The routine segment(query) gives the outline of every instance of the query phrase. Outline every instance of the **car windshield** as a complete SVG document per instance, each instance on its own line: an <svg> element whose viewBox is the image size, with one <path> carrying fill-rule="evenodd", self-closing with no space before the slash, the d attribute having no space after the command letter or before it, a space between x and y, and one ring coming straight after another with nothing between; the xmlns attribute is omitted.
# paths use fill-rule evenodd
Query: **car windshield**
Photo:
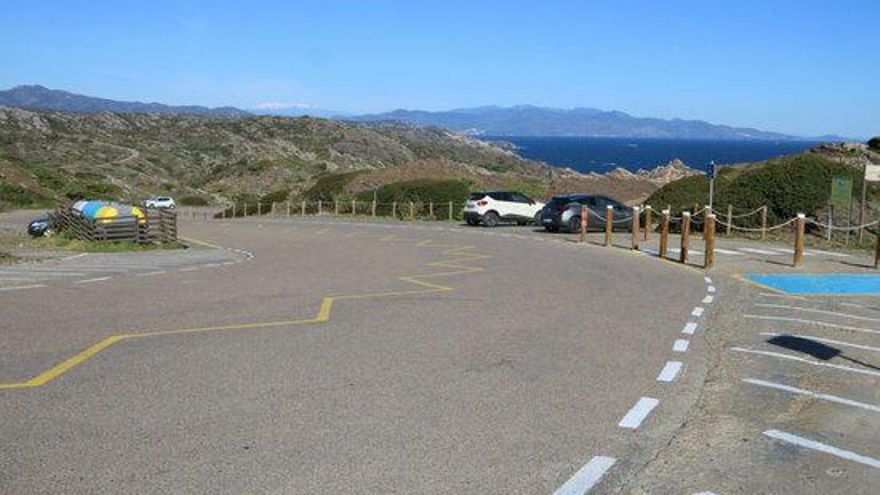
<svg viewBox="0 0 880 495"><path fill-rule="evenodd" d="M478 192L476 193L471 193L469 197L470 200L477 200L481 199L486 196L486 193L482 192Z"/></svg>

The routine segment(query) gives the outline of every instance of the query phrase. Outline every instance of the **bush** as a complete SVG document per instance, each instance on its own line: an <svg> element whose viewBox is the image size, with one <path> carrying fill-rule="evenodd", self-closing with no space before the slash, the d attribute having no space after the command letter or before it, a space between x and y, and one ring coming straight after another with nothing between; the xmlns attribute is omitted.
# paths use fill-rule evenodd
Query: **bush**
<svg viewBox="0 0 880 495"><path fill-rule="evenodd" d="M303 194L304 199L308 201L322 201L329 202L342 196L343 190L354 178L362 172L358 171L345 173L328 175L320 177L315 184Z"/></svg>
<svg viewBox="0 0 880 495"><path fill-rule="evenodd" d="M376 202L385 204L394 202L403 203L413 202L418 203L425 203L432 202L438 204L447 203L451 201L458 203L464 201L468 196L471 184L465 180L451 180L415 179L415 180L395 182L384 185L373 191L366 191L359 194L357 199L365 201L372 201L375 195Z"/></svg>
<svg viewBox="0 0 880 495"><path fill-rule="evenodd" d="M869 148L875 151L880 151L880 136L876 136L870 139L869 139L867 143Z"/></svg>
<svg viewBox="0 0 880 495"><path fill-rule="evenodd" d="M16 208L23 207L46 206L52 202L43 196L23 187L0 180L0 208Z"/></svg>
<svg viewBox="0 0 880 495"><path fill-rule="evenodd" d="M203 197L190 195L179 198L177 202L181 205L186 206L207 206L210 202Z"/></svg>

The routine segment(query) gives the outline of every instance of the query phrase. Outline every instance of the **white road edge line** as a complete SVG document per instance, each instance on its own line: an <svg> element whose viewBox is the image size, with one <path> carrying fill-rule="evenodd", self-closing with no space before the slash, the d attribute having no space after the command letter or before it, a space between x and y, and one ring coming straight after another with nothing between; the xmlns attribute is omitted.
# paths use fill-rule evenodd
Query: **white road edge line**
<svg viewBox="0 0 880 495"><path fill-rule="evenodd" d="M595 456L575 473L571 478L553 493L553 495L584 495L598 483L609 469L617 462L615 458L604 456Z"/></svg>
<svg viewBox="0 0 880 495"><path fill-rule="evenodd" d="M843 371L880 377L880 372L876 371L850 367L821 362L786 354L769 351L765 351L750 349L746 349L732 346L731 351L755 354L797 361L816 366L827 367Z"/></svg>
<svg viewBox="0 0 880 495"><path fill-rule="evenodd" d="M689 345L689 340L685 339L676 339L673 345L673 351L678 352L687 352Z"/></svg>
<svg viewBox="0 0 880 495"><path fill-rule="evenodd" d="M790 317L783 317L745 314L742 316L747 319L773 320L778 321L782 321L806 324L811 324L833 328L867 333L880 334L880 330L870 329L829 323Z"/></svg>
<svg viewBox="0 0 880 495"><path fill-rule="evenodd" d="M165 270L159 270L161 271L157 271L142 273L137 274L134 276L144 277L148 276L152 276L161 274L166 273Z"/></svg>
<svg viewBox="0 0 880 495"><path fill-rule="evenodd" d="M764 435L774 439L805 448L818 451L875 468L880 468L880 460L835 447L802 437L774 429L763 432Z"/></svg>
<svg viewBox="0 0 880 495"><path fill-rule="evenodd" d="M880 413L880 406L861 402L832 395L813 392L808 390L782 384L757 379L747 378L741 381L760 386L784 391L800 395L803 395L839 404L847 405L878 413Z"/></svg>
<svg viewBox="0 0 880 495"><path fill-rule="evenodd" d="M8 287L4 287L0 288L0 291L8 291L21 290L37 288L46 287L46 285L37 284L35 285L27 285Z"/></svg>
<svg viewBox="0 0 880 495"><path fill-rule="evenodd" d="M657 377L657 381L668 382L672 382L676 378L680 371L682 367L682 363L677 361L668 361L663 368L660 373Z"/></svg>
<svg viewBox="0 0 880 495"><path fill-rule="evenodd" d="M74 282L76 284L83 284L96 282L105 281L111 279L111 277L100 277L96 278L81 280Z"/></svg>
<svg viewBox="0 0 880 495"><path fill-rule="evenodd" d="M693 322L687 322L682 331L682 333L692 335L696 332L697 327L697 323Z"/></svg>
<svg viewBox="0 0 880 495"><path fill-rule="evenodd" d="M694 308L691 314L692 316L699 317L704 313L704 308L699 306Z"/></svg>
<svg viewBox="0 0 880 495"><path fill-rule="evenodd" d="M629 411L618 424L619 427L633 429L638 428L651 412L659 403L659 399L647 397L642 397Z"/></svg>
<svg viewBox="0 0 880 495"><path fill-rule="evenodd" d="M876 352L880 352L880 348L861 344L858 344L823 338L808 335L784 333L768 332L761 332L760 335L773 337L783 335L787 335L805 339L849 347Z"/></svg>

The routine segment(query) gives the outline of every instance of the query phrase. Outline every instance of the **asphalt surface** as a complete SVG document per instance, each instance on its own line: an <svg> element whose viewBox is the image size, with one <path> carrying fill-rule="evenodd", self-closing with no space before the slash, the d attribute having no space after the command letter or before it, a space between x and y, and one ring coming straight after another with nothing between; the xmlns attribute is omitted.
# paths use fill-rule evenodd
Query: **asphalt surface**
<svg viewBox="0 0 880 495"><path fill-rule="evenodd" d="M122 276L80 285L52 283L37 289L2 293L1 390L0 492L21 493L553 493L597 455L617 460L595 483L595 490L611 491L630 480L672 437L697 399L705 368L695 339L684 370L671 382L657 381L658 373L673 356L672 345L707 289L702 274L624 251L499 235L531 229L499 230L492 236L450 225L443 227L245 221L183 224L183 234L255 255L240 263L146 277ZM643 396L660 401L635 429L617 426ZM122 335L83 359L80 351ZM327 295L335 298L324 321L319 317ZM56 367L74 357L74 366Z"/></svg>
<svg viewBox="0 0 880 495"><path fill-rule="evenodd" d="M602 247L603 235L590 233L586 246L569 234L549 235L530 227L469 228L449 223L393 222L319 218L266 218L204 222L183 216L182 233L205 242L185 251L84 256L35 264L29 269L67 272L126 267L91 279L43 276L37 287L0 291L0 435L0 493L541 493L559 495L594 493L780 494L877 493L880 489L880 386L880 313L875 296L791 295L746 281L746 273L865 272L872 260L864 252L808 249L804 265L792 267L786 245L720 238L713 271L701 271L702 242L695 236L689 266L656 259L656 233L631 252L629 234L614 234L616 249Z"/></svg>

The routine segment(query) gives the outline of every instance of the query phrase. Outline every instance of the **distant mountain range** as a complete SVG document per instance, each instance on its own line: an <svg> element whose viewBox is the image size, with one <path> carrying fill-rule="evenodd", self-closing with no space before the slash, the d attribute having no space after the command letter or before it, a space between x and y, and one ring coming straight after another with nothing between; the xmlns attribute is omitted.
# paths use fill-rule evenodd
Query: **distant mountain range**
<svg viewBox="0 0 880 495"><path fill-rule="evenodd" d="M178 114L188 114L221 117L240 117L250 115L250 113L233 107L210 108L202 106L172 106L159 103L148 103L129 101L120 101L81 95L60 90L54 90L38 85L21 85L8 90L0 91L0 105L35 110L45 110L88 114L104 112L125 113Z"/></svg>
<svg viewBox="0 0 880 495"><path fill-rule="evenodd" d="M87 114L105 112L123 113L188 114L221 117L243 117L257 115L296 116L306 115L357 122L397 122L418 126L434 126L457 132L478 136L557 136L736 140L807 140L840 141L845 139L838 136L826 136L805 138L750 128L739 128L694 120L646 118L635 117L619 111L605 111L592 108L561 109L524 105L509 107L489 106L433 112L414 110L395 110L387 113L353 116L331 110L276 104L264 104L268 107L247 110L231 107L178 106L130 101L120 101L81 95L65 91L49 89L39 85L21 85L8 90L0 90L0 105L25 109Z"/></svg>
<svg viewBox="0 0 880 495"><path fill-rule="evenodd" d="M644 118L635 117L619 111L605 111L592 108L561 109L523 105L510 107L489 106L434 112L406 110L397 110L386 113L348 117L353 121L396 121L422 126L431 125L474 135L505 136L563 136L641 138L743 140L789 140L804 139L795 136L749 128L738 128L695 120Z"/></svg>

